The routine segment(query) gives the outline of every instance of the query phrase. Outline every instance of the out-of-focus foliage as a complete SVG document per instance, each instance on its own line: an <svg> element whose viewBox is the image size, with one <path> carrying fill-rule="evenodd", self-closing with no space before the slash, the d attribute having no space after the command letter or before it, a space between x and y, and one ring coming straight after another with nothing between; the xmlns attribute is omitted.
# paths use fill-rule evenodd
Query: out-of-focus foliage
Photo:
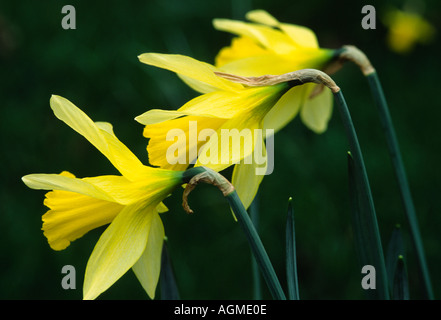
<svg viewBox="0 0 441 320"><path fill-rule="evenodd" d="M91 232L62 252L51 251L41 231L44 192L29 190L19 179L29 173L58 173L66 169L81 177L116 173L110 163L82 138L55 118L49 107L50 94L59 94L72 101L94 119L113 123L116 135L147 164L146 139L142 137L142 127L133 118L151 108L175 109L196 95L173 74L141 64L136 57L143 52L179 53L212 63L219 49L229 44L231 36L212 28L212 18L243 19L249 9L265 9L281 21L304 25L314 30L322 47L338 48L346 44L356 45L368 55L378 71L388 99L412 190L436 297L440 296L441 241L438 230L441 223L441 206L439 201L441 152L439 142L440 97L436 95L441 67L439 42L417 47L405 57L390 52L386 44L387 30L380 22L382 2L373 2L377 12L377 30L364 30L361 26L361 3L343 1L198 1L159 0L154 1L48 1L2 1L0 5L0 136L1 142L0 299L81 299L85 264L102 229ZM260 193L260 230L263 241L282 282L285 283L284 236L287 202L290 195L295 199L297 256L300 297L304 299L364 299L350 220L346 159L348 147L338 113L334 112L327 132L319 136L304 127L298 118L275 136L275 171L262 182ZM232 218L226 201L215 187L200 185L189 199L195 214L188 216L181 207L180 192L165 200L171 211L162 215L168 239L168 246L181 296L185 299L250 299L252 295L251 261L247 242L238 225ZM366 81L354 65L347 65L333 77L342 89L350 108L364 154L377 212L384 248L396 223L401 224L408 255L406 259L411 298L421 298L420 284L403 211L377 114ZM101 297L117 299L143 299L148 298L130 271ZM77 269L77 290L66 291L61 288L61 268L69 263ZM61 8L67 3L76 7L76 30L63 30ZM426 1L425 16L439 31L440 5L435 1ZM399 8L401 1L391 1ZM266 290L263 297L271 298Z"/></svg>

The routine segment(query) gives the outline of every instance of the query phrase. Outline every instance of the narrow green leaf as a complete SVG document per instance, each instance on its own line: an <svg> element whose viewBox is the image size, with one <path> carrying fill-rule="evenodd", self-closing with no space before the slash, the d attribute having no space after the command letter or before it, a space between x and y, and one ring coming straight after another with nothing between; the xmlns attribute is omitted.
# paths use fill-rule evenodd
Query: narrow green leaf
<svg viewBox="0 0 441 320"><path fill-rule="evenodd" d="M408 279L404 259L402 255L399 255L397 258L396 269L394 273L393 290L393 299L396 300L409 300L409 292Z"/></svg>
<svg viewBox="0 0 441 320"><path fill-rule="evenodd" d="M375 212L372 212L370 202L362 185L360 179L360 174L357 174L351 153L348 153L348 166L349 188L352 212L352 219L356 250L358 255L360 270L367 265L373 265L376 271L376 290L364 290L368 299L389 299L389 290L383 252L381 244Z"/></svg>
<svg viewBox="0 0 441 320"><path fill-rule="evenodd" d="M179 300L180 298L178 290L175 279L170 257L167 248L165 241L164 242L161 260L160 284L161 300Z"/></svg>
<svg viewBox="0 0 441 320"><path fill-rule="evenodd" d="M299 300L298 276L297 271L296 251L295 236L295 230L294 215L292 203L292 199L290 196L288 204L288 210L286 228L286 268L287 278L288 292L288 296L290 300Z"/></svg>
<svg viewBox="0 0 441 320"><path fill-rule="evenodd" d="M393 292L394 279L395 273L397 267L398 257L405 255L404 247L400 225L397 224L392 232L392 234L388 246L386 258L386 265L389 282L390 291Z"/></svg>
<svg viewBox="0 0 441 320"><path fill-rule="evenodd" d="M434 299L433 291L423 245L420 233L419 226L412 197L404 165L395 131L385 96L377 72L373 72L366 76L377 108L382 126L386 139L388 149L398 183L399 188L407 220L410 228L410 232L413 246L416 252L419 269L423 282L425 292L427 299Z"/></svg>

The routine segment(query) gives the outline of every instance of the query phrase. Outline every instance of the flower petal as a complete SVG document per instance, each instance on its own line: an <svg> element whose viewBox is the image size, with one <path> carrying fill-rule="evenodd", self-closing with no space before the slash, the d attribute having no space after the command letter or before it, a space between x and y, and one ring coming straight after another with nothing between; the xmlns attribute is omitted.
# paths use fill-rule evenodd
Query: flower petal
<svg viewBox="0 0 441 320"><path fill-rule="evenodd" d="M248 20L256 22L273 27L277 27L281 29L284 33L290 37L292 41L300 47L307 48L319 48L317 39L313 31L308 28L301 26L291 24L281 23L271 15L267 12L263 10L254 10L249 12L248 12L246 16Z"/></svg>
<svg viewBox="0 0 441 320"><path fill-rule="evenodd" d="M215 59L216 63L214 64L218 67L222 67L224 65L236 60L250 57L259 56L265 55L271 53L266 50L256 42L252 39L248 37L241 36L233 38L230 46L222 48L218 54ZM222 70L227 71L222 68Z"/></svg>
<svg viewBox="0 0 441 320"><path fill-rule="evenodd" d="M188 76L183 76L185 75L178 74L178 77L191 88L196 91L203 94L212 92L217 90L219 89L206 83L195 79Z"/></svg>
<svg viewBox="0 0 441 320"><path fill-rule="evenodd" d="M140 283L151 299L154 299L161 268L161 256L165 234L163 224L158 214L153 214L149 235L146 247L142 255L132 268Z"/></svg>
<svg viewBox="0 0 441 320"><path fill-rule="evenodd" d="M84 299L94 299L111 286L137 262L145 250L151 228L156 206L146 206L146 203L136 203L125 207L117 216L101 236L96 245L91 255L87 264L83 289Z"/></svg>
<svg viewBox="0 0 441 320"><path fill-rule="evenodd" d="M288 36L280 31L268 26L227 19L214 19L213 23L214 27L218 30L229 32L241 36L251 38L266 49L277 54L286 54L296 49L296 45L291 40Z"/></svg>
<svg viewBox="0 0 441 320"><path fill-rule="evenodd" d="M22 177L23 182L30 188L34 189L51 190L57 190L68 191L77 193L82 194L94 198L109 201L115 201L110 195L101 189L88 182L81 179L76 178L70 173L63 172L62 174L32 174Z"/></svg>
<svg viewBox="0 0 441 320"><path fill-rule="evenodd" d="M116 203L102 200L76 193L65 191L56 191L47 192L44 204L51 209L42 217L43 223L43 231L52 249L57 250L62 250L69 246L71 242L81 237L91 230L109 223L113 220L118 213L122 210L123 206Z"/></svg>
<svg viewBox="0 0 441 320"><path fill-rule="evenodd" d="M262 182L264 175L256 174L256 169L262 169L254 160L251 164L241 163L234 166L232 177L232 183L235 188L237 193L243 204L246 209L248 209L254 199L256 195L261 182Z"/></svg>
<svg viewBox="0 0 441 320"><path fill-rule="evenodd" d="M175 110L170 110L152 109L135 118L136 121L140 123L145 125L149 125L163 122L168 120L172 120L188 114L184 112L179 112Z"/></svg>
<svg viewBox="0 0 441 320"><path fill-rule="evenodd" d="M308 128L317 133L323 133L327 128L327 126L332 114L333 101L333 97L331 92L328 88L324 88L321 92L312 98L305 99L303 106L302 106L300 114L302 121ZM307 84L304 86L308 86L307 97L308 97L317 85L315 84Z"/></svg>
<svg viewBox="0 0 441 320"><path fill-rule="evenodd" d="M218 71L214 66L207 63L202 62L186 56L169 54L149 53L144 53L138 57L141 62L154 66L172 71L176 73L202 82L217 89L230 91L239 90L244 86L229 81L216 76L213 72Z"/></svg>
<svg viewBox="0 0 441 320"><path fill-rule="evenodd" d="M247 12L246 17L248 20L259 23L267 25L272 27L276 27L279 25L279 21L267 12L264 10L254 10Z"/></svg>
<svg viewBox="0 0 441 320"><path fill-rule="evenodd" d="M318 41L315 34L311 29L301 26L290 24L280 23L279 27L286 35L290 37L293 42L299 47L306 48L315 48L313 49L319 48Z"/></svg>
<svg viewBox="0 0 441 320"><path fill-rule="evenodd" d="M84 137L102 153L103 153L120 172L129 179L134 179L138 176L138 172L143 166L136 156L122 143L117 139L112 130L110 124L103 125L103 123L96 124L82 111L68 100L60 96L52 95L50 102L51 106L57 118L64 122Z"/></svg>
<svg viewBox="0 0 441 320"><path fill-rule="evenodd" d="M276 104L271 109L266 115L263 123L264 129L273 129L275 133L280 130L288 124L298 113L302 104L302 102L305 98L305 86L297 86L292 88L280 98Z"/></svg>

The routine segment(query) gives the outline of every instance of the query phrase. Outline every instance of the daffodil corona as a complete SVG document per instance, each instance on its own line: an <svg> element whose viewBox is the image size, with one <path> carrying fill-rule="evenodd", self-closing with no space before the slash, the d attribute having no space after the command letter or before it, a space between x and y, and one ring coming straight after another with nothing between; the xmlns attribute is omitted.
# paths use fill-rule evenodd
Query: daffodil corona
<svg viewBox="0 0 441 320"><path fill-rule="evenodd" d="M105 156L121 174L92 177L79 179L69 172L58 174L31 174L21 178L27 186L34 189L53 190L46 194L45 205L50 209L43 217L43 232L53 250L63 250L73 241L93 229L110 223L99 239L87 263L83 291L85 299L94 299L107 289L131 268L150 297L154 298L156 286L159 278L161 256L164 234L164 227L158 213L168 210L162 202L182 182L184 172L154 168L143 165L135 155L115 136L111 124L102 122L94 122L82 111L66 99L58 96L52 96L50 102L51 107L57 117L83 136Z"/></svg>

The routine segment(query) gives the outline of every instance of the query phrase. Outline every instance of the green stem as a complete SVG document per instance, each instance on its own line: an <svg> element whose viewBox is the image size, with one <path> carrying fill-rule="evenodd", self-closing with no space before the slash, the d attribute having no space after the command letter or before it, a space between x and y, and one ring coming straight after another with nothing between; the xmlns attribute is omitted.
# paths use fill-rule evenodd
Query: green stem
<svg viewBox="0 0 441 320"><path fill-rule="evenodd" d="M373 228L374 238L376 242L376 256L373 264L376 268L376 272L379 285L379 298L389 300L389 294L386 270L384 257L375 209L372 196L369 182L361 150L356 132L352 120L349 110L341 90L340 90L334 94L348 139L351 152L354 162L355 171L360 180L361 190L367 198L367 204L369 208Z"/></svg>
<svg viewBox="0 0 441 320"><path fill-rule="evenodd" d="M286 298L271 262L252 222L247 212L238 196L235 190L227 195L225 195L237 219L245 233L252 251L267 284L270 292L274 299L279 300L286 300Z"/></svg>
<svg viewBox="0 0 441 320"><path fill-rule="evenodd" d="M292 197L289 198L286 232L286 267L287 279L288 295L290 300L299 300L298 276L297 271L296 247L295 238L295 229L294 212L292 204Z"/></svg>
<svg viewBox="0 0 441 320"><path fill-rule="evenodd" d="M408 223L410 227L412 242L417 255L418 264L423 281L426 297L429 299L434 299L431 282L420 233L418 221L416 216L415 209L410 190L398 143L386 100L384 94L379 78L376 72L372 72L366 76L380 115L380 120L386 137L388 148L399 187Z"/></svg>
<svg viewBox="0 0 441 320"><path fill-rule="evenodd" d="M252 262L251 260L252 265L253 285L253 299L256 300L262 300L261 280L260 276L259 267L255 258L252 255ZM250 217L252 222L256 229L257 232L259 228L259 214L258 195L256 195L255 199L254 199L249 208Z"/></svg>

